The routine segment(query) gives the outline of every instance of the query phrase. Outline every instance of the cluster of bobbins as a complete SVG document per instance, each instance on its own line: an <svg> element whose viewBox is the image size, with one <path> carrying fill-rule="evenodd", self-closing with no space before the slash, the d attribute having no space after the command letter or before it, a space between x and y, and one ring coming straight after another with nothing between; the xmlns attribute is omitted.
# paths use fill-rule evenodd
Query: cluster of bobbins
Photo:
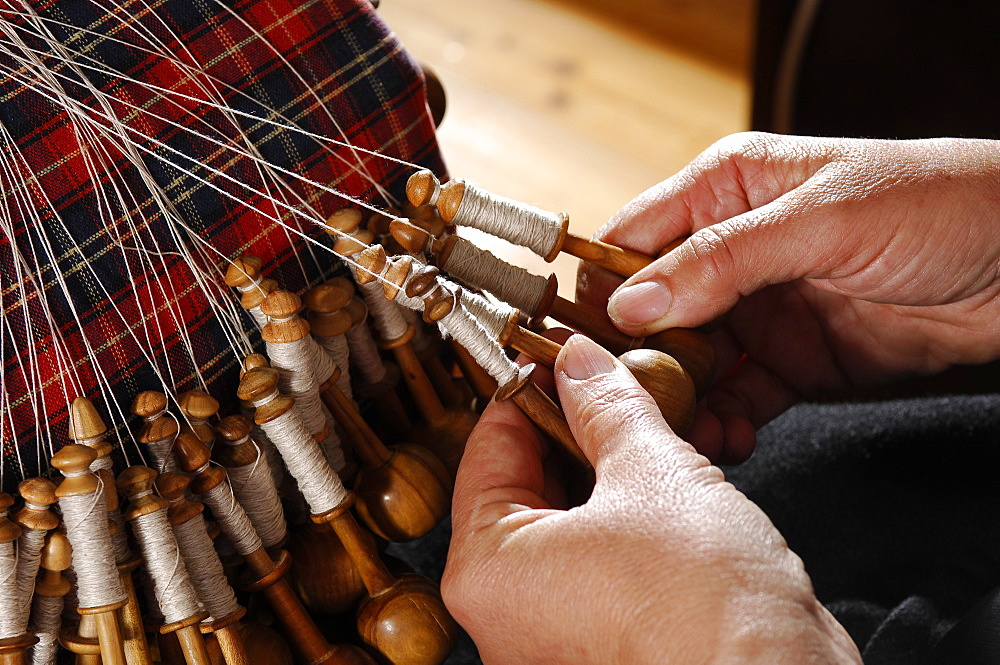
<svg viewBox="0 0 1000 665"><path fill-rule="evenodd" d="M492 399L513 401L566 452L569 470L587 480L586 462L557 403L531 380L535 365L520 366L510 357L515 350L550 368L562 347L530 329L548 315L612 349L653 396L668 422L680 433L691 423L696 399L714 372L711 347L700 331L676 330L640 340L624 336L607 319L556 296L554 279L534 276L474 246L454 233L455 226L472 226L530 247L550 260L561 250L627 277L653 259L568 233L567 218L496 197L460 180L441 185L429 171L420 171L407 183L408 202L399 214L373 216L365 223L359 210L341 209L326 221L336 251L351 268L354 279L337 278L309 289L302 298L263 276L261 260L247 255L233 260L224 278L259 329L267 353L242 358L237 398L220 400L199 389L176 395L174 410L166 394L150 390L136 396L130 410L143 424L135 435L149 466L132 466L113 477L107 427L91 401L78 397L70 407L70 438L51 462L65 476L59 484L35 477L18 486L23 505L6 516L15 501L0 494L0 664L55 663L60 644L82 664L224 664L265 663L437 665L449 655L458 633L434 582L409 572L383 552L385 543L414 540L430 532L449 512L453 479L479 408ZM354 631L345 631L332 620L354 610Z"/></svg>

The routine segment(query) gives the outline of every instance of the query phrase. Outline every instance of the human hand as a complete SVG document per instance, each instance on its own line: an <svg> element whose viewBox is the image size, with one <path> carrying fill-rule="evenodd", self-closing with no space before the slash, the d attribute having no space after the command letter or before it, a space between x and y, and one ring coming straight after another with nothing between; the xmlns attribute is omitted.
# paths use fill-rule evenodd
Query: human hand
<svg viewBox="0 0 1000 665"><path fill-rule="evenodd" d="M547 469L546 449L532 423L510 402L490 404L468 442L456 483L453 505L453 537L441 589L448 609L475 640L484 663L603 665L655 663L861 663L851 639L816 599L802 565L764 514L725 480L721 472L671 432L653 402L624 367L601 347L578 335L566 343L555 365L555 384L572 433L596 469L596 487L586 504L565 511L558 508L562 491Z"/></svg>
<svg viewBox="0 0 1000 665"><path fill-rule="evenodd" d="M677 237L692 234L682 245L631 278L607 301L618 282L593 270L580 274L580 301L606 308L624 332L644 335L674 326L698 326L732 310L721 331L714 334L721 379L709 393L687 438L711 456L725 446L723 458L738 462L752 453L755 430L802 398L915 373L934 373L955 364L981 363L1000 356L1000 142L980 140L879 141L788 137L751 133L729 137L712 147L677 175L650 189L623 208L597 236L632 250L658 250Z"/></svg>

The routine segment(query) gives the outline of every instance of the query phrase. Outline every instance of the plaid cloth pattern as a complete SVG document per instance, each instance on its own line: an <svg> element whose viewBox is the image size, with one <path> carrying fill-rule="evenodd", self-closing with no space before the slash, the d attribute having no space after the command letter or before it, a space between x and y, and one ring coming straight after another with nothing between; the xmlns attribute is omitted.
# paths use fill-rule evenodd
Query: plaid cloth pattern
<svg viewBox="0 0 1000 665"><path fill-rule="evenodd" d="M327 137L442 171L420 71L364 0L118 0L51 0L32 3L33 16L18 1L0 0L0 72L0 217L7 231L0 240L3 380L2 437L6 492L23 476L46 470L48 451L68 443L67 403L79 394L90 397L119 437L110 440L136 464L135 424L125 427L130 401L139 391L170 386L179 392L197 386L197 371L226 411L234 407L238 360L212 298L238 298L220 279L221 258L247 253L262 257L265 275L298 293L340 269L331 254L273 222L279 216L319 244L331 245L323 230L274 204L262 191L322 219L348 202L307 182L322 183L385 208L388 203L371 182L383 183L398 198L410 167L315 138ZM64 57L39 56L51 75L48 85L39 85L32 70L10 56L10 51L53 53L53 41L63 46ZM281 182L263 172L247 152L245 135L268 164L290 173ZM112 124L121 122L136 148L87 127ZM93 124L81 122L49 92L56 85ZM163 210L169 210L191 230L189 238L165 221ZM183 244L195 251L195 267L174 253ZM240 311L239 327L254 331L250 317ZM210 102L220 96L233 113ZM303 131L285 130L274 123L293 124Z"/></svg>

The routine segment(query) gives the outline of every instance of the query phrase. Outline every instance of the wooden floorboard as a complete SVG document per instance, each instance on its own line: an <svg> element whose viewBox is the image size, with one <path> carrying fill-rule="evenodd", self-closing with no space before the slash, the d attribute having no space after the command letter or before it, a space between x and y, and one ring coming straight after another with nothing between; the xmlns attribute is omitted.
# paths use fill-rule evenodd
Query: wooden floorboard
<svg viewBox="0 0 1000 665"><path fill-rule="evenodd" d="M718 138L747 127L749 91L746 77L708 57L699 57L686 47L636 36L635 31L569 5L532 0L384 0L379 12L414 56L439 74L448 95L448 111L438 135L452 176L470 177L496 193L570 214L572 231L582 235L592 234L616 209L643 190L670 175ZM546 274L553 268L526 251L495 240L489 245L509 260ZM561 258L554 265L563 295L572 296L575 261Z"/></svg>

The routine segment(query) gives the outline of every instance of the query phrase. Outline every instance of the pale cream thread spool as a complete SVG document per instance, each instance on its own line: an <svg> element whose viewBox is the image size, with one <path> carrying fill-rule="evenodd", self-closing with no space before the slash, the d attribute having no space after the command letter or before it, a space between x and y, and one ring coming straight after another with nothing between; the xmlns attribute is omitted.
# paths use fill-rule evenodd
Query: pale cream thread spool
<svg viewBox="0 0 1000 665"><path fill-rule="evenodd" d="M209 613L206 623L232 616L241 610L234 593L226 579L222 563L207 531L202 505L184 498L189 479L181 473L168 472L159 476L155 484L157 490L170 504L167 514L183 560L198 598Z"/></svg>
<svg viewBox="0 0 1000 665"><path fill-rule="evenodd" d="M24 506L13 514L13 521L21 527L21 533L17 541L17 587L21 603L20 610L23 616L22 632L27 629L27 625L35 583L47 534L59 525L59 520L48 507L56 502L55 484L46 478L29 478L18 484L18 492L24 500Z"/></svg>
<svg viewBox="0 0 1000 665"><path fill-rule="evenodd" d="M531 315L539 310L549 291L550 278L535 275L520 267L509 264L487 251L460 237L455 237L444 269L456 279L474 288L487 291L498 298Z"/></svg>
<svg viewBox="0 0 1000 665"><path fill-rule="evenodd" d="M265 548L273 548L283 543L287 536L287 525L278 493L259 447L251 437L252 421L244 416L230 416L223 419L215 429L224 445L216 451L220 462L227 471L236 500L244 507L245 511Z"/></svg>
<svg viewBox="0 0 1000 665"><path fill-rule="evenodd" d="M124 520L118 507L118 499L114 489L113 462L110 456L113 447L106 439L107 427L91 401L87 398L76 397L70 405L70 435L76 444L84 445L94 450L98 456L91 465L91 469L101 480L108 507L108 517L116 526L111 536L115 557L115 562L119 564L131 560L132 556L124 524Z"/></svg>
<svg viewBox="0 0 1000 665"><path fill-rule="evenodd" d="M217 522L238 553L245 556L262 549L262 541L253 526L242 505L235 499L232 488L222 467L214 467L214 471L220 476L219 482L206 489L202 483L204 472L212 467L209 453L197 439L185 434L178 436L177 446L185 458L194 480L190 489L200 496L203 503L210 508Z"/></svg>
<svg viewBox="0 0 1000 665"><path fill-rule="evenodd" d="M141 417L144 421L138 437L140 443L146 445L151 454L156 469L159 473L180 471L173 450L173 445L180 428L176 418L167 410L168 400L164 393L156 391L143 391L132 401L131 412L135 415Z"/></svg>
<svg viewBox="0 0 1000 665"><path fill-rule="evenodd" d="M461 288L449 283L441 277L437 277L435 282L440 289L453 300L452 306L444 316L438 319L438 323L444 336L453 336L493 378L502 386L516 379L519 371L518 365L507 356L503 349L476 320L462 304ZM410 280L425 267L415 262L402 285L395 295L395 299L410 308L424 310L426 306L425 300L409 295Z"/></svg>
<svg viewBox="0 0 1000 665"><path fill-rule="evenodd" d="M346 306L349 312L353 312L358 316L353 316L354 322L345 335L347 339L351 364L356 368L364 382L370 385L381 384L387 378L387 371L367 323L369 313L369 309L364 301L356 297Z"/></svg>
<svg viewBox="0 0 1000 665"><path fill-rule="evenodd" d="M39 642L30 649L30 662L34 665L55 665L59 649L58 639L64 598L70 589L70 583L62 574L71 564L71 550L67 536L56 531L49 533L41 558L41 568L45 571L36 583L31 609L29 630L38 637Z"/></svg>
<svg viewBox="0 0 1000 665"><path fill-rule="evenodd" d="M308 323L296 314L301 307L301 302L296 295L286 291L273 291L265 301L261 309L269 318L269 322L262 332L272 367L279 372L281 389L295 399L296 406L308 431L319 441L328 460L335 470L339 471L345 467L344 455L332 416L322 403L319 393L320 384L314 370L316 357L309 345L313 341L309 335ZM324 355L325 359L333 374L333 364Z"/></svg>
<svg viewBox="0 0 1000 665"><path fill-rule="evenodd" d="M344 309L353 296L354 288L343 277L313 287L306 292L304 301L309 310L308 321L313 338L335 367L341 371L336 381L339 388L348 398L353 400L350 378L350 360L348 343L345 336L353 322L351 315Z"/></svg>
<svg viewBox="0 0 1000 665"><path fill-rule="evenodd" d="M529 249L541 257L548 257L552 255L569 220L564 213L553 213L483 190L473 183L459 179L445 184L442 194L459 185L464 183L464 192L457 210L450 221L458 225L473 227ZM439 209L442 201L438 198Z"/></svg>
<svg viewBox="0 0 1000 665"><path fill-rule="evenodd" d="M145 564L153 581L156 598L164 618L164 625L160 627L160 633L175 633L184 653L185 660L193 665L206 665L210 662L203 638L196 624L209 616L198 598L182 557L168 517L168 501L153 495L153 484L157 474L153 469L143 466L132 466L120 474L117 481L118 490L129 498L129 510L127 516L132 525L134 534L142 549Z"/></svg>
<svg viewBox="0 0 1000 665"><path fill-rule="evenodd" d="M73 569L75 573L77 607L81 610L124 605L126 596L119 579L108 523L107 503L104 497L105 488L100 479L87 468L80 468L77 463L88 460L87 467L96 457L96 452L83 446L71 444L64 447L53 459L53 464L63 472L65 479L57 489L58 501L73 552ZM66 491L76 491L78 487L92 491L69 495ZM69 487L71 481L88 481L80 484L75 482Z"/></svg>
<svg viewBox="0 0 1000 665"><path fill-rule="evenodd" d="M23 612L17 577L17 558L15 548L15 543L21 533L21 528L7 518L8 509L13 503L12 497L5 493L0 493L0 640L18 637L24 633L24 626L27 622L27 618Z"/></svg>
<svg viewBox="0 0 1000 665"><path fill-rule="evenodd" d="M484 329L491 339L499 340L512 319L516 319L519 313L517 309L504 302L490 299L467 289L463 289L460 294L461 302L471 315Z"/></svg>
<svg viewBox="0 0 1000 665"><path fill-rule="evenodd" d="M252 436L263 451L265 459L275 487L280 490L288 478L280 454L266 433L253 420L254 409L251 403L239 399L240 405L240 413L253 424ZM244 359L241 374L254 367L270 367L269 360L262 354L254 353L249 355Z"/></svg>
<svg viewBox="0 0 1000 665"><path fill-rule="evenodd" d="M240 382L240 398L250 399L256 408L255 421L262 426L281 453L289 471L295 479L313 514L321 514L336 509L347 496L347 492L336 474L326 461L320 448L309 434L294 406L294 399L277 392L277 372L272 369L259 368L247 372Z"/></svg>
<svg viewBox="0 0 1000 665"><path fill-rule="evenodd" d="M225 281L227 285L234 287L241 293L241 305L251 316L261 330L268 323L267 316L260 310L260 306L267 294L277 288L277 283L273 280L263 278L261 274L262 261L257 257L251 256L241 256L229 264L225 276Z"/></svg>
<svg viewBox="0 0 1000 665"><path fill-rule="evenodd" d="M133 521L133 532L142 549L145 563L152 579L157 600L166 623L175 623L202 612L200 604L174 537L164 510L159 510L145 515L137 516ZM152 492L144 492L134 498L139 498Z"/></svg>
<svg viewBox="0 0 1000 665"><path fill-rule="evenodd" d="M324 351L341 371L336 381L339 388L349 399L353 400L353 394L349 372L350 360L348 344L345 335L335 336L315 336L315 338Z"/></svg>

